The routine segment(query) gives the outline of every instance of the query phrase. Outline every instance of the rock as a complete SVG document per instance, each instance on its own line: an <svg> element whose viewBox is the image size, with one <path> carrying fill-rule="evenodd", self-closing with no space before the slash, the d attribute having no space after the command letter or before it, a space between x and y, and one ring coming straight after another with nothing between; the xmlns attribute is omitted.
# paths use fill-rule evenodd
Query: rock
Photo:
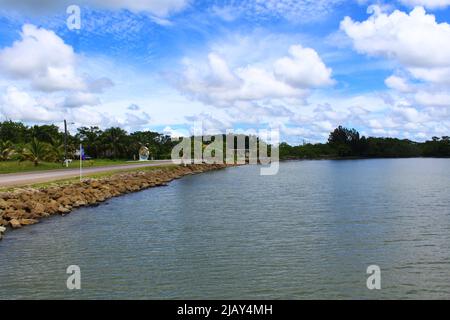
<svg viewBox="0 0 450 320"><path fill-rule="evenodd" d="M18 220L17 219L13 219L9 221L10 224L12 228L17 229L17 228L21 228L22 226Z"/></svg>
<svg viewBox="0 0 450 320"><path fill-rule="evenodd" d="M3 200L5 199L0 199L0 209L4 209L8 208L8 204L7 201Z"/></svg>
<svg viewBox="0 0 450 320"><path fill-rule="evenodd" d="M71 212L69 211L71 210L63 206L59 206L58 211L58 212L63 214Z"/></svg>
<svg viewBox="0 0 450 320"><path fill-rule="evenodd" d="M32 208L32 211L34 214L41 215L45 212L45 208L43 204L38 202L37 204L36 202Z"/></svg>
<svg viewBox="0 0 450 320"><path fill-rule="evenodd" d="M6 230L6 228L2 226L0 226L0 234L5 232Z"/></svg>
<svg viewBox="0 0 450 320"><path fill-rule="evenodd" d="M83 206L84 206L88 203L84 200L77 200L73 205L74 208L80 207Z"/></svg>
<svg viewBox="0 0 450 320"><path fill-rule="evenodd" d="M39 222L38 220L34 219L20 219L18 222L23 226L35 224Z"/></svg>
<svg viewBox="0 0 450 320"><path fill-rule="evenodd" d="M90 185L92 188L100 188L102 186L99 181L94 180L94 181L91 182Z"/></svg>

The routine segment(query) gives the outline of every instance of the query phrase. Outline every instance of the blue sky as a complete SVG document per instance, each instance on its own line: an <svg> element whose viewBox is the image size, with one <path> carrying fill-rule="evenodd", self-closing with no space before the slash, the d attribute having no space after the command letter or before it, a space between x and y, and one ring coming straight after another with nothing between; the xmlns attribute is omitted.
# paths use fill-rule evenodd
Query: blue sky
<svg viewBox="0 0 450 320"><path fill-rule="evenodd" d="M238 132L254 133L261 128L280 128L282 139L291 143L324 141L331 129L341 124L358 129L364 134L374 136L391 136L418 140L450 134L450 0L351 1L339 0L276 0L208 1L182 0L52 1L0 0L0 117L31 123L54 123L60 126L63 118L73 122L72 128L83 125L120 126L128 130L155 130L172 134L187 134L194 123L201 122L205 130L212 133L231 129ZM81 30L68 30L66 8L71 4L79 5L81 14Z"/></svg>

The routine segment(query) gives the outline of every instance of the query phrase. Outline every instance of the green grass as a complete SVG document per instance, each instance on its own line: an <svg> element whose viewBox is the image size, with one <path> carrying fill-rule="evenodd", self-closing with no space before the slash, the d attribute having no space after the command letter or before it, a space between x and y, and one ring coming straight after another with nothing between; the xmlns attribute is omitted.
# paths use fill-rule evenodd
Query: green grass
<svg viewBox="0 0 450 320"><path fill-rule="evenodd" d="M32 162L28 161L21 162L15 161L0 161L0 174L13 173L29 172L36 171L47 170L68 169L60 163L41 162L37 167ZM83 161L83 168L98 167L112 165L117 165L132 164L124 160L95 159L93 160L89 160ZM75 160L69 164L69 168L75 169L80 167L79 160Z"/></svg>
<svg viewBox="0 0 450 320"><path fill-rule="evenodd" d="M171 164L162 164L164 165L146 167L138 168L126 169L114 170L98 173L84 175L82 179L98 179L110 177L117 174L129 172L145 172L157 170L162 169L166 169L170 170L175 169L179 165ZM27 188L44 189L50 187L60 186L72 184L80 181L79 177L72 178L50 181L51 182L38 183L26 186ZM13 191L18 189L22 189L24 187L9 187L5 188L0 188L0 192L6 192Z"/></svg>

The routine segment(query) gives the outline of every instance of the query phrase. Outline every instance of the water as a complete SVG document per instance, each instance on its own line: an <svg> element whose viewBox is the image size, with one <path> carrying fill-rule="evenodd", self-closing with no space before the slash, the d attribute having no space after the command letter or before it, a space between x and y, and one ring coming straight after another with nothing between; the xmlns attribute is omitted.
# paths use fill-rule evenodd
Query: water
<svg viewBox="0 0 450 320"><path fill-rule="evenodd" d="M66 217L52 217L37 225L10 232L0 244L0 298L115 299L270 299L339 299L450 298L450 159L404 159L396 160L308 161L282 163L278 176L259 177L259 168L254 166L239 167L187 177L173 182L167 187L152 189L113 199L97 207L79 209ZM66 289L66 268L70 265L80 265L82 290L70 291ZM382 290L369 291L366 286L366 267L374 264L380 266Z"/></svg>

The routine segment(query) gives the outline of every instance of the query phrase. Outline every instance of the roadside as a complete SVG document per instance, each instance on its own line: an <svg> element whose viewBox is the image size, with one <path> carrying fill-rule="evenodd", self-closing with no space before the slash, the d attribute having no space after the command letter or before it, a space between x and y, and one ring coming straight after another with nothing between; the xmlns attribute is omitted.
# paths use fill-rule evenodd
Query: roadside
<svg viewBox="0 0 450 320"><path fill-rule="evenodd" d="M23 173L54 170L58 170L77 169L80 167L80 163L78 159L76 159L69 163L68 168L61 163L55 162L39 162L39 166L35 166L33 162L29 161L25 161L21 162L13 160L4 161L0 161L0 175L4 174L17 173ZM135 164L139 161L118 160L108 159L94 159L90 160L83 160L83 168L88 168L109 166L120 165L126 165ZM148 162L154 162L153 160Z"/></svg>
<svg viewBox="0 0 450 320"><path fill-rule="evenodd" d="M80 169L63 169L39 171L24 173L18 173L0 174L0 189L30 185L42 183L52 182L60 180L75 178L79 177L80 173ZM122 171L128 171L136 169L166 165L170 165L173 163L169 160L161 160L157 161L152 161L144 163L132 163L117 165L112 165L83 168L82 172L84 177L87 177L94 174Z"/></svg>

